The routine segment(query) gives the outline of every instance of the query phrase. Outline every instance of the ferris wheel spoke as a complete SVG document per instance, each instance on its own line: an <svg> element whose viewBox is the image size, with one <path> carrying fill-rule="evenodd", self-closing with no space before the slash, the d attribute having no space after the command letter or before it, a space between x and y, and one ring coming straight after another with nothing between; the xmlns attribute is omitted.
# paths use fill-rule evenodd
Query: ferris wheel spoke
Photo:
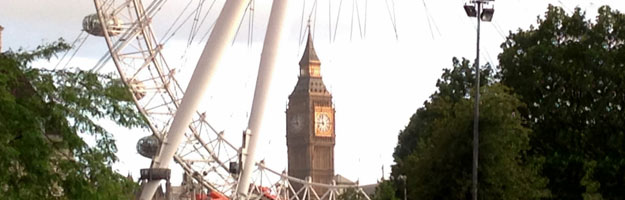
<svg viewBox="0 0 625 200"><path fill-rule="evenodd" d="M217 138L213 139L209 137L207 138L210 140L208 144L212 145L210 147L211 149L215 149L217 150L216 154L219 155L221 155L220 152L218 140Z"/></svg>
<svg viewBox="0 0 625 200"><path fill-rule="evenodd" d="M220 168L217 163L211 160L201 159L185 159L184 161L190 165L198 175L200 174L205 177L211 181L213 185L218 185L227 186L229 182L233 181L227 181L233 179L232 175L226 172L228 171Z"/></svg>
<svg viewBox="0 0 625 200"><path fill-rule="evenodd" d="M122 11L127 7L130 6L130 1L124 1L124 3L120 4L114 8L113 9L111 13L112 15L116 15L120 13ZM109 1L110 3L105 10L108 10L112 8L114 4L114 1Z"/></svg>
<svg viewBox="0 0 625 200"><path fill-rule="evenodd" d="M147 86L143 88L140 89L145 91L147 92L158 93L156 94L161 93L163 92L163 88L158 86ZM148 104L147 102L146 104Z"/></svg>
<svg viewBox="0 0 625 200"><path fill-rule="evenodd" d="M174 161L180 165L187 174L194 174L195 171L190 164L182 160L178 155L174 155ZM220 187L217 187L210 182L207 181L201 177L193 176L191 176L195 179L205 187L209 188L209 189L214 190L221 191L217 189Z"/></svg>
<svg viewBox="0 0 625 200"><path fill-rule="evenodd" d="M189 154L194 153L194 149L192 149L188 146L192 146L195 145L191 142L185 142L187 143L180 147L179 148L178 152L179 151L178 155L179 155L184 158L185 156L186 158Z"/></svg>
<svg viewBox="0 0 625 200"><path fill-rule="evenodd" d="M142 31L145 27L145 26L149 26L149 23L146 23L132 22L129 27L128 27L126 32L121 35L116 37L116 41L113 46L115 46L112 48L116 50L125 49L128 44L133 41L135 41L135 40L131 38L137 38L141 35Z"/></svg>
<svg viewBox="0 0 625 200"><path fill-rule="evenodd" d="M213 150L207 147L209 147L206 142L205 143L201 137L200 138L196 131L193 132L195 138L201 145L206 152L218 163L219 163L220 167L221 167L227 171L228 171L228 167L220 161L219 162L219 157L212 151ZM196 129L191 129L194 130Z"/></svg>
<svg viewBox="0 0 625 200"><path fill-rule="evenodd" d="M237 162L238 160L238 154L239 152L233 149L227 149L226 146L223 145L223 141L221 140L217 140L216 144L217 148L216 148L219 152L218 151L217 155L222 155L224 156L220 156L220 160L224 163Z"/></svg>
<svg viewBox="0 0 625 200"><path fill-rule="evenodd" d="M165 1L166 0L155 0L157 1L152 1L152 2L148 7L147 9L143 9L142 4L140 4L141 8L141 9L147 11L144 13L147 13L146 16L150 16L151 17L155 15L161 8L164 5Z"/></svg>
<svg viewBox="0 0 625 200"><path fill-rule="evenodd" d="M217 134L217 136L221 142L226 144L227 146L223 148L226 148L234 150L236 152L238 152L238 148L234 146L234 145L224 138L223 134L225 133L221 132ZM215 132L214 129L209 125L211 124L206 123L207 127L208 125L216 134L216 130Z"/></svg>
<svg viewBox="0 0 625 200"><path fill-rule="evenodd" d="M199 158L201 158L201 161L206 162L210 162L203 153L204 152L201 152L197 145L202 146L201 144L197 143L191 146L192 148L190 153L194 152L197 153L192 155L199 155Z"/></svg>
<svg viewBox="0 0 625 200"><path fill-rule="evenodd" d="M159 115L171 117L174 116L170 113L162 112L148 112L148 114L153 115Z"/></svg>
<svg viewBox="0 0 625 200"><path fill-rule="evenodd" d="M172 110L170 106L172 105L169 103L165 104L162 104L150 107L146 107L152 105L144 105L146 106L145 111L149 113L154 112L166 112L172 114L170 115L176 114L170 110Z"/></svg>
<svg viewBox="0 0 625 200"><path fill-rule="evenodd" d="M159 95L153 95L156 93L152 93L154 94L151 94L149 98L144 104L145 105L150 105L154 99L157 99L155 98ZM159 91L161 90L157 91L157 92L161 92Z"/></svg>
<svg viewBox="0 0 625 200"><path fill-rule="evenodd" d="M173 105L174 102L172 101L168 102L165 102L161 104L155 105L154 106L145 108L146 111L149 112L153 110L166 107L169 108L169 106Z"/></svg>
<svg viewBox="0 0 625 200"><path fill-rule="evenodd" d="M119 53L119 56L122 57L131 57L136 55L140 55L142 57L136 57L139 58L143 58L144 54L149 52L147 51L149 50L144 50L142 49L138 51L127 52L123 53Z"/></svg>

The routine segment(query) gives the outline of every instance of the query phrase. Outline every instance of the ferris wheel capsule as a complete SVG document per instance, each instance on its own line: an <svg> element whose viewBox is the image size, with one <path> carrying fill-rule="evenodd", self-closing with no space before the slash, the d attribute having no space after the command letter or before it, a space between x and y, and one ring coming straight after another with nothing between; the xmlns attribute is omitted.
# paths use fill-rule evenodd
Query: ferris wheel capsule
<svg viewBox="0 0 625 200"><path fill-rule="evenodd" d="M157 137L156 137L152 135L141 138L137 143L136 148L138 153L143 156L147 158L152 158L156 155L158 150L160 146L160 142Z"/></svg>
<svg viewBox="0 0 625 200"><path fill-rule="evenodd" d="M90 14L92 15L87 15L83 20L83 29L88 33L92 35L99 36L105 36L103 29L102 31L102 26L100 22L99 18L97 14ZM107 16L105 20L107 21L108 33L109 36L114 36L118 35L123 32L122 22L120 19L114 16Z"/></svg>

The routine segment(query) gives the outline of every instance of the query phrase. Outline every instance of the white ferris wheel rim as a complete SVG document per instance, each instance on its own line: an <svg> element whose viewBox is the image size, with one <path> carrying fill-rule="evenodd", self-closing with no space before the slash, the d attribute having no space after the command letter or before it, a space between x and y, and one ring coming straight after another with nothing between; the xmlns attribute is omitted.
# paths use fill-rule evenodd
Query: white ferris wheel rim
<svg viewBox="0 0 625 200"><path fill-rule="evenodd" d="M153 135L162 140L169 126L182 97L184 91L176 79L174 70L169 67L162 53L163 45L158 44L150 20L159 9L165 1L153 1L145 10L141 1L134 1L130 0L119 2L102 0L96 10L101 21L106 21L105 17L112 16L118 17L125 16L123 20L124 31L117 35L111 35L108 31L104 31L104 36L112 59L122 80L133 94L133 100L138 110L147 120L148 126ZM236 161L238 150L210 125L205 119L205 113L196 113L194 120L189 126L184 144L179 147L174 159L185 171L206 187L227 194L236 187L236 178L228 172L227 163ZM103 22L103 26L109 25ZM210 178L202 178L203 175Z"/></svg>

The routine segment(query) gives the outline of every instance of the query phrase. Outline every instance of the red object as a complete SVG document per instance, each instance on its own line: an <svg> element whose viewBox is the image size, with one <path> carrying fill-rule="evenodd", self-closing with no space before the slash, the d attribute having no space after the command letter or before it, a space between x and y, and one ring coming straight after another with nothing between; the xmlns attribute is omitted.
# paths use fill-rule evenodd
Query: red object
<svg viewBox="0 0 625 200"><path fill-rule="evenodd" d="M230 200L227 197L217 192L213 191L212 190L209 194L211 200ZM202 200L204 200L203 198ZM208 200L207 198L206 200Z"/></svg>
<svg viewBox="0 0 625 200"><path fill-rule="evenodd" d="M195 199L198 200L209 200L209 198L207 194L195 194Z"/></svg>
<svg viewBox="0 0 625 200"><path fill-rule="evenodd" d="M271 189L267 187L262 187L261 185L260 189L263 193L263 196L272 200L275 200L276 198L276 196L271 194Z"/></svg>

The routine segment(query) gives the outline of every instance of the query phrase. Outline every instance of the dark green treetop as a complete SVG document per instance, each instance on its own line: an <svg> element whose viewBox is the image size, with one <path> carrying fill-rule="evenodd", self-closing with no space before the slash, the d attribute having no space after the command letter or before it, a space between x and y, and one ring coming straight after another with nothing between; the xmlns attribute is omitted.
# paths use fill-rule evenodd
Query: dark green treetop
<svg viewBox="0 0 625 200"><path fill-rule="evenodd" d="M475 70L466 59L459 60L456 58L452 59L453 68L449 69L444 69L440 79L437 82L438 91L431 95L429 101L424 102L424 106L418 109L411 118L409 123L405 129L401 131L398 137L398 143L393 154L396 163L400 165L405 157L411 154L417 145L419 138L427 138L430 132L426 129L427 123L437 117L439 113L430 112L427 110L429 105L434 101L441 98L453 102L457 102L463 99L469 98L471 89L474 88L475 76ZM482 67L480 85L483 86L493 83L495 79L493 70L489 63Z"/></svg>
<svg viewBox="0 0 625 200"><path fill-rule="evenodd" d="M396 163L392 172L397 190L403 182L397 181L399 175L405 175L407 184L409 199L470 199L472 147L473 107L472 93L474 85L475 70L466 59L461 62L453 58L453 68L445 70L437 84L438 90L413 116L408 126L400 133L398 145L394 154ZM525 153L529 148L529 140L530 130L522 126L523 121L517 110L525 106L511 93L508 88L500 84L495 84L496 79L491 68L487 64L481 72L482 80L480 122L480 149L479 188L480 196L486 199L535 199L549 196L549 192L545 187L547 180L538 175L542 160L538 158L528 158ZM397 191L398 197L403 197L403 191Z"/></svg>
<svg viewBox="0 0 625 200"><path fill-rule="evenodd" d="M597 18L592 21L586 18L585 13L578 8L569 15L561 8L550 6L543 18L538 18L538 26L512 33L502 45L503 51L499 56L501 82L513 89L527 106L522 112L527 124L534 132L531 138L531 155L545 156L546 160L542 174L550 179L548 187L557 199L573 199L603 197L609 199L625 199L625 122L625 43L625 15L606 6L599 8Z"/></svg>

